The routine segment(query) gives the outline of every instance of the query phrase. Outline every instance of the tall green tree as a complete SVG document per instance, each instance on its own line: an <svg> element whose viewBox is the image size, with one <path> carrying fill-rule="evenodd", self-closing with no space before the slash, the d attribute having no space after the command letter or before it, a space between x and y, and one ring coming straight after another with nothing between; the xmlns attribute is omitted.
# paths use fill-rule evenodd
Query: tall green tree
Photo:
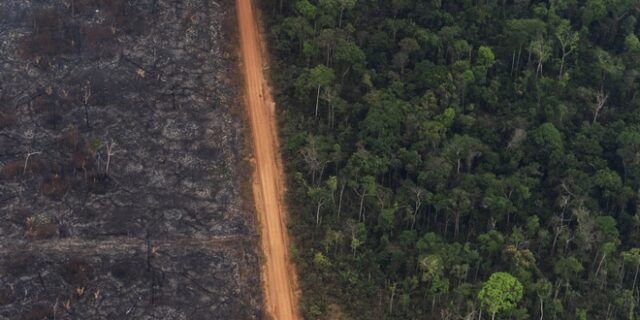
<svg viewBox="0 0 640 320"><path fill-rule="evenodd" d="M503 272L496 272L491 275L487 281L482 287L478 294L478 298L481 304L491 315L492 319L495 319L496 314L503 311L509 311L514 309L519 301L522 299L524 288L518 279L507 273Z"/></svg>

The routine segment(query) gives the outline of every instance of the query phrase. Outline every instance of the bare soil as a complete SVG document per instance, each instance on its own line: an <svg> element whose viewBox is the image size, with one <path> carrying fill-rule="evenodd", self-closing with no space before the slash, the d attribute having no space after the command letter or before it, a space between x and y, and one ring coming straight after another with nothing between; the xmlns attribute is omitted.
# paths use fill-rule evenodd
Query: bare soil
<svg viewBox="0 0 640 320"><path fill-rule="evenodd" d="M242 168L244 141L238 87L233 78L237 64L233 52L234 5L231 1L183 0L0 0L0 319L259 319L263 317L257 244L258 238L252 214L242 197L241 185L252 177Z"/></svg>
<svg viewBox="0 0 640 320"><path fill-rule="evenodd" d="M261 244L265 259L262 272L267 313L275 319L282 320L300 319L297 297L296 273L289 256L288 231L286 227L287 210L283 200L284 190L284 175L280 153L275 116L275 106L263 70L265 66L263 57L264 53L256 18L251 0L236 0L245 84L246 102L253 138L256 171L254 173L254 184L253 191L260 222Z"/></svg>

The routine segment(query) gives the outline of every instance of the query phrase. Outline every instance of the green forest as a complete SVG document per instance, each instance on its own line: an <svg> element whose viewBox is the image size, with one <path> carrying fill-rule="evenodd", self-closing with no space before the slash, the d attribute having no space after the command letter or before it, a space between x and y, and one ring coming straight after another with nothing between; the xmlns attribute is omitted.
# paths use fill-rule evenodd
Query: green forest
<svg viewBox="0 0 640 320"><path fill-rule="evenodd" d="M295 240L290 249L298 267L304 319L640 319L640 99L637 95L640 78L639 1L635 0L429 0L266 0L261 3L271 59L270 71L278 110L291 213L290 232Z"/></svg>

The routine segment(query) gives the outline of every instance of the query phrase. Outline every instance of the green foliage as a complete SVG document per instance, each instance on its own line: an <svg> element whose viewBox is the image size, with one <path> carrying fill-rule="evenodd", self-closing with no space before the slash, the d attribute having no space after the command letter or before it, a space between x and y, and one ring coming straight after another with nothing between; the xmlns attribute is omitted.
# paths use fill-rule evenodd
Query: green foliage
<svg viewBox="0 0 640 320"><path fill-rule="evenodd" d="M308 77L310 85L314 87L319 86L324 86L328 85L335 79L335 75L333 70L321 64L314 67L315 68L308 69Z"/></svg>
<svg viewBox="0 0 640 320"><path fill-rule="evenodd" d="M316 16L317 10L317 8L307 0L300 0L298 1L297 1L295 6L297 11L303 16L308 19L312 19Z"/></svg>
<svg viewBox="0 0 640 320"><path fill-rule="evenodd" d="M478 61L477 59L478 64L486 66L492 66L495 62L495 56L491 48L490 48L486 46L481 46L478 50Z"/></svg>
<svg viewBox="0 0 640 320"><path fill-rule="evenodd" d="M584 270L582 265L579 260L572 256L573 257L561 258L557 261L554 266L554 273L562 276L562 278L567 279L572 278L576 276Z"/></svg>
<svg viewBox="0 0 640 320"><path fill-rule="evenodd" d="M93 137L89 140L90 147L95 151L99 150L102 146L102 142L100 139Z"/></svg>
<svg viewBox="0 0 640 320"><path fill-rule="evenodd" d="M492 274L485 284L482 287L478 294L478 298L481 304L493 315L502 311L506 311L514 309L517 303L522 299L523 293L523 286L518 279L508 273L502 272L497 272Z"/></svg>
<svg viewBox="0 0 640 320"><path fill-rule="evenodd" d="M531 134L532 141L538 149L545 157L552 156L561 156L564 152L564 144L563 140L562 135L558 129L551 123L548 122L543 124L538 128Z"/></svg>
<svg viewBox="0 0 640 320"><path fill-rule="evenodd" d="M288 181L291 220L306 318L329 318L334 306L349 319L456 319L477 318L481 309L503 319L637 318L640 232L640 144L640 42L637 37L639 10L633 0L459 1L267 0L264 4L268 21L272 66ZM509 278L496 270L509 271Z"/></svg>
<svg viewBox="0 0 640 320"><path fill-rule="evenodd" d="M363 51L354 43L350 41L344 39L340 39L336 44L335 51L335 58L337 63L342 65L351 66L355 70L361 72L363 71L365 60L365 55Z"/></svg>
<svg viewBox="0 0 640 320"><path fill-rule="evenodd" d="M633 248L629 250L621 253L621 255L626 263L627 262L634 264L632 265L640 265L640 248Z"/></svg>
<svg viewBox="0 0 640 320"><path fill-rule="evenodd" d="M331 265L331 264L327 257L321 252L316 252L314 256L314 262L317 266L321 268L325 268Z"/></svg>
<svg viewBox="0 0 640 320"><path fill-rule="evenodd" d="M605 2L602 0L588 0L584 9L583 10L582 22L584 26L587 26L595 20L601 19L605 16L607 12L607 8Z"/></svg>
<svg viewBox="0 0 640 320"><path fill-rule="evenodd" d="M640 41L636 35L632 34L628 34L625 38L625 45L627 49L628 50L632 52L639 52L640 50Z"/></svg>

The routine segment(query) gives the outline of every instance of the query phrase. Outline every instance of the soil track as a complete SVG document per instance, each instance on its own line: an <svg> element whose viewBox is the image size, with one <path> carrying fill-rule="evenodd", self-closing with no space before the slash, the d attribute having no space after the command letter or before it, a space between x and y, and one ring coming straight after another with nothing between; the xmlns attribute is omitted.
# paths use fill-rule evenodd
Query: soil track
<svg viewBox="0 0 640 320"><path fill-rule="evenodd" d="M237 11L243 60L243 68L245 79L246 100L255 150L256 170L254 178L253 190L261 227L261 244L266 260L263 269L263 279L267 312L274 318L280 320L300 319L297 301L295 272L289 258L287 231L285 225L286 211L283 202L283 176L274 112L274 105L263 71L263 64L260 35L257 26L251 0L236 0Z"/></svg>

